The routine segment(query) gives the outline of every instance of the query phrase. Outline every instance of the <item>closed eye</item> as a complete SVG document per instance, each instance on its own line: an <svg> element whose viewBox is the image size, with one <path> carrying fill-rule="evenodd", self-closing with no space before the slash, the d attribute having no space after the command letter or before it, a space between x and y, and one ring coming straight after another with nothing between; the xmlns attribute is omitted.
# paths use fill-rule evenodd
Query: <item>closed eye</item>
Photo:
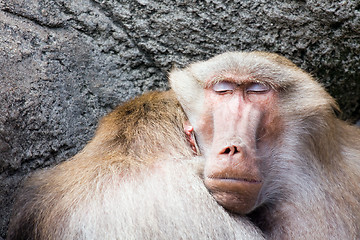
<svg viewBox="0 0 360 240"><path fill-rule="evenodd" d="M255 83L251 83L247 85L245 91L246 89L246 93L256 93L254 94L259 93L264 93L268 92L271 88L270 86L264 83L253 82Z"/></svg>
<svg viewBox="0 0 360 240"><path fill-rule="evenodd" d="M220 94L224 94L231 93L236 89L237 85L237 84L229 82L219 82L215 84L214 84L212 88L216 93Z"/></svg>

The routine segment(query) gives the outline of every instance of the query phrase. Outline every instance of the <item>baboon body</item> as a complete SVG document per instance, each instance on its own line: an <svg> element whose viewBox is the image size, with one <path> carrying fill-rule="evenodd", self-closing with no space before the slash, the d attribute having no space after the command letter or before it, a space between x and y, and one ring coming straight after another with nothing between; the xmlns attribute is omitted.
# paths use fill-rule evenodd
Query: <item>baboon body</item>
<svg viewBox="0 0 360 240"><path fill-rule="evenodd" d="M216 203L201 180L202 158L194 156L183 130L183 122L187 119L172 91L148 93L120 106L102 119L94 137L85 148L71 159L53 168L37 172L26 180L15 205L8 233L7 239L178 239L262 239L262 235L248 220L232 216Z"/></svg>

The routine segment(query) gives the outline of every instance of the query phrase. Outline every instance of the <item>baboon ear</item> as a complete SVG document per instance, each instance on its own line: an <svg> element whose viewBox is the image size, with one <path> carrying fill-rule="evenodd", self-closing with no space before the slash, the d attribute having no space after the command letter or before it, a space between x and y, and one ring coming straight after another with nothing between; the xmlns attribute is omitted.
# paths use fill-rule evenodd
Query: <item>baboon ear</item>
<svg viewBox="0 0 360 240"><path fill-rule="evenodd" d="M197 120L201 117L202 111L204 107L204 92L203 85L195 79L193 77L189 69L179 70L181 69L173 69L169 75L169 79L171 87L175 93L187 116L195 129L197 128Z"/></svg>
<svg viewBox="0 0 360 240"><path fill-rule="evenodd" d="M183 128L186 135L186 137L195 155L199 155L200 153L196 140L194 132L194 128L191 124L189 120L186 120L183 124Z"/></svg>

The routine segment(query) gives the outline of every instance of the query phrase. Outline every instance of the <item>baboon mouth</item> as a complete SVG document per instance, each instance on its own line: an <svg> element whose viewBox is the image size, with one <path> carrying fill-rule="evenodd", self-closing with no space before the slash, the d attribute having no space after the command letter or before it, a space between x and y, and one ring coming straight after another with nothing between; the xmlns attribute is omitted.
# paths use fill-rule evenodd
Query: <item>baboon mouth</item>
<svg viewBox="0 0 360 240"><path fill-rule="evenodd" d="M263 182L260 180L255 179L251 178L247 178L231 177L213 177L211 176L207 178L210 180L219 181L221 181L231 183L233 182L234 183L240 182L249 183L259 184Z"/></svg>
<svg viewBox="0 0 360 240"><path fill-rule="evenodd" d="M222 206L229 211L240 214L247 214L255 208L258 197L263 184L261 180L258 180L255 176L235 177L228 177L217 176L212 178L207 177L204 181L205 185L217 202Z"/></svg>

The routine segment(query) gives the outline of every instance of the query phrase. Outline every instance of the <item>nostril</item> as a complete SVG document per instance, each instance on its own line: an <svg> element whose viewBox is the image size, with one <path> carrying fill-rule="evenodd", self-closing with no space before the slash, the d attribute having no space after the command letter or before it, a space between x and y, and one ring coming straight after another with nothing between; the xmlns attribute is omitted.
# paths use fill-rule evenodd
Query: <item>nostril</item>
<svg viewBox="0 0 360 240"><path fill-rule="evenodd" d="M220 153L220 154L233 155L240 152L240 151L237 146L231 146L224 148Z"/></svg>
<svg viewBox="0 0 360 240"><path fill-rule="evenodd" d="M222 153L225 154L229 154L231 151L232 150L228 147L227 149L226 147Z"/></svg>
<svg viewBox="0 0 360 240"><path fill-rule="evenodd" d="M233 154L239 153L240 151L239 152L238 147L234 146L233 148L234 148Z"/></svg>

